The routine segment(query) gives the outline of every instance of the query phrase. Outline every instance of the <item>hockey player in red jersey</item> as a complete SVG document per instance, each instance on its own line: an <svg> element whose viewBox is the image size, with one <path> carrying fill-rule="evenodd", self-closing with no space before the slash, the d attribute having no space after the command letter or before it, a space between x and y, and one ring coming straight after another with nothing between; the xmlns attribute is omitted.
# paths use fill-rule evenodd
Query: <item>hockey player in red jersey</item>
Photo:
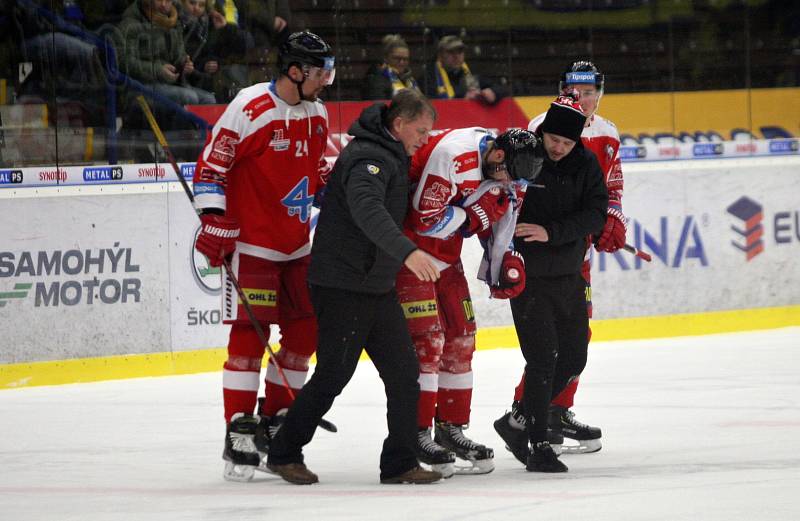
<svg viewBox="0 0 800 521"><path fill-rule="evenodd" d="M581 138L584 146L595 154L603 172L609 198L606 223L600 236L591 238L597 251L614 252L625 246L626 234L626 219L622 211L623 177L619 152L620 140L616 125L596 113L604 88L604 76L591 61L576 61L563 73L559 85L560 93L578 92L580 106L588 116ZM550 412L551 444L558 445L564 437L577 442L563 446L562 451L580 453L600 451L601 447L601 429L578 422L571 410L580 375L576 375L562 392L553 399ZM527 456L527 439L524 434L525 422L520 403L523 395L525 375L516 388L511 410L494 422L495 428L518 459ZM586 300L589 316L592 316L590 260L588 247L582 268L582 275L586 282ZM531 120L527 129L534 131L541 125L546 113L542 113Z"/></svg>
<svg viewBox="0 0 800 521"><path fill-rule="evenodd" d="M194 178L195 205L201 212L202 227L195 247L208 258L211 266L219 266L227 257L261 326L279 325L281 333L281 348L276 356L295 394L302 387L317 340L317 327L307 288L306 278L310 249L309 234L312 202L329 169L323 155L327 145L328 115L318 96L335 78L334 59L330 46L312 32L293 33L279 49L279 78L273 82L257 84L242 90L219 118L197 162ZM227 425L224 454L226 480L249 481L266 456L270 419L292 403L272 359L266 371L266 397L258 413L254 415L265 346L261 344L228 279L223 275L223 318L231 327L227 360L223 367L224 414Z"/></svg>
<svg viewBox="0 0 800 521"><path fill-rule="evenodd" d="M535 156L537 140L530 131L515 129L496 137L484 128L473 127L446 131L434 137L413 156L409 175L414 189L409 214L405 223L405 233L419 248L433 255L441 272L441 278L435 282L420 281L407 267L400 270L397 280L397 290L420 362L417 457L447 477L455 473L488 473L494 469L492 449L468 439L463 432L469 422L472 387L471 361L475 347L475 324L468 287L460 259L463 237L475 234L484 235L508 212L514 203L521 204L517 187L507 181L535 177L537 165L542 165ZM524 288L524 262L510 248L509 239L497 258L500 263L500 286L492 288L493 297L510 298ZM455 456L470 462L468 466L454 466ZM483 180L506 181L486 185ZM436 434L431 437L431 424Z"/></svg>

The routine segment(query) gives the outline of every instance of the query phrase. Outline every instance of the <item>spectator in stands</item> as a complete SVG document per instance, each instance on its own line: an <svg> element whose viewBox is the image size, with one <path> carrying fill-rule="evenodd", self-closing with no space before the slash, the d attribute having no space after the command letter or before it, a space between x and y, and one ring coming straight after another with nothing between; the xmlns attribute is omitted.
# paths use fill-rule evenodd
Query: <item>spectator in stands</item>
<svg viewBox="0 0 800 521"><path fill-rule="evenodd" d="M252 35L255 46L269 48L277 46L288 37L291 14L288 0L217 0L217 10L223 13L227 21L249 31Z"/></svg>
<svg viewBox="0 0 800 521"><path fill-rule="evenodd" d="M246 35L234 24L229 24L223 15L208 4L206 0L182 0L177 6L179 19L182 29L186 51L190 59L194 64L194 71L188 75L189 84L207 91L213 91L218 102L228 102L244 87L248 85L247 69L240 59L247 50Z"/></svg>
<svg viewBox="0 0 800 521"><path fill-rule="evenodd" d="M288 0L216 0L216 7L225 17L229 24L236 24L248 37L248 50L247 55L242 61L254 67L251 76L257 82L268 80L268 70L267 65L270 48L276 48L287 39L290 33L291 14Z"/></svg>
<svg viewBox="0 0 800 521"><path fill-rule="evenodd" d="M178 22L178 14L175 5L169 0L136 0L125 12L116 37L121 40L115 42L122 72L152 88L155 92L181 105L216 103L214 95L207 91L189 84L189 78L195 71L194 63L186 51L182 32Z"/></svg>
<svg viewBox="0 0 800 521"><path fill-rule="evenodd" d="M78 5L60 0L49 1L34 0L30 2L13 2L3 14L12 18L11 26L19 31L21 61L33 64L17 93L19 98L33 100L51 100L54 88L58 91L59 101L68 100L80 106L82 124L101 123L104 103L104 91L106 79L98 51L88 38L88 30L83 26L84 14ZM54 20L43 16L42 12L57 16Z"/></svg>
<svg viewBox="0 0 800 521"><path fill-rule="evenodd" d="M425 92L430 98L447 99L461 98L478 100L490 104L494 104L507 95L504 89L492 84L473 74L465 61L465 46L460 37L453 35L447 35L440 39L437 49L437 60L426 67L425 84Z"/></svg>
<svg viewBox="0 0 800 521"><path fill-rule="evenodd" d="M404 39L398 34L387 34L382 40L384 60L382 64L371 67L366 76L362 94L363 99L371 100L378 99L390 99L399 91L405 89L420 90L411 70L410 65L410 49Z"/></svg>

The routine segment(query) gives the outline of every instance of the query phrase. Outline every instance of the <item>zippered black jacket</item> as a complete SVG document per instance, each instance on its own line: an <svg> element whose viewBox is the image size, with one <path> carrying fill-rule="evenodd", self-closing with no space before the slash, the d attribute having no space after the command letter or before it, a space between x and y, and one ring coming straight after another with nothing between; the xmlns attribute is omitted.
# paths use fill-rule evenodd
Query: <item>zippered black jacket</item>
<svg viewBox="0 0 800 521"><path fill-rule="evenodd" d="M384 104L376 104L364 110L348 131L355 138L343 149L336 162L328 182L312 247L308 279L311 284L371 294L383 294L393 289L397 272L405 259L417 246L402 233L402 223L407 213L410 188L408 178L409 159L401 142L394 139L383 125Z"/></svg>
<svg viewBox="0 0 800 521"><path fill-rule="evenodd" d="M605 223L608 204L608 196L601 169L595 155L578 141L572 151L557 163L550 160L546 155L541 173L527 189L518 223L532 223L541 225L548 231L549 242L524 242L521 237L515 238L515 247L524 257L527 276L544 277L580 273L587 244L586 236L600 233Z"/></svg>

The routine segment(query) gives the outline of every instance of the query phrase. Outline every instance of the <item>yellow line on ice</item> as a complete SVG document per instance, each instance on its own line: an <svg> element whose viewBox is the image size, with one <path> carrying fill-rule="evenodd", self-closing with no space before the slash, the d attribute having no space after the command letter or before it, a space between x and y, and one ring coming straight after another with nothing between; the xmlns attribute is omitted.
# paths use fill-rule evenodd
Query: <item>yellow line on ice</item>
<svg viewBox="0 0 800 521"><path fill-rule="evenodd" d="M227 356L225 348L162 353L122 355L66 360L5 364L0 364L0 389L144 377L164 376L219 371ZM699 335L800 326L800 305L793 306L721 311L703 313L599 320L592 320L592 341L606 341ZM518 347L518 341L513 326L480 328L477 335L477 346L479 350ZM365 352L361 357L367 359Z"/></svg>

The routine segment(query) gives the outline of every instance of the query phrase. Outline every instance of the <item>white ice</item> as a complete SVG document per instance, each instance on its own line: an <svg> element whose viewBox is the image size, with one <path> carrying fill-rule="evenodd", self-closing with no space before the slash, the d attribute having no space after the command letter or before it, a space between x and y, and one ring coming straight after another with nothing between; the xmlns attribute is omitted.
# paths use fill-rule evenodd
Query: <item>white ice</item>
<svg viewBox="0 0 800 521"><path fill-rule="evenodd" d="M458 476L431 486L379 485L377 463L385 428L383 389L370 362L364 362L327 417L340 427L337 435L320 430L306 450L306 462L320 477L320 484L300 487L286 483L273 475L257 474L257 481L242 484L223 481L221 454L224 431L219 373L0 391L0 519L4 521L69 520L354 520L645 520L800 520L800 375L797 367L800 327L769 331L641 341L593 343L575 409L579 419L603 427L603 450L596 454L563 456L571 471L560 475L529 473L506 451L491 424L509 406L523 360L517 348L477 352L471 437L496 448L496 471L485 476Z"/></svg>

